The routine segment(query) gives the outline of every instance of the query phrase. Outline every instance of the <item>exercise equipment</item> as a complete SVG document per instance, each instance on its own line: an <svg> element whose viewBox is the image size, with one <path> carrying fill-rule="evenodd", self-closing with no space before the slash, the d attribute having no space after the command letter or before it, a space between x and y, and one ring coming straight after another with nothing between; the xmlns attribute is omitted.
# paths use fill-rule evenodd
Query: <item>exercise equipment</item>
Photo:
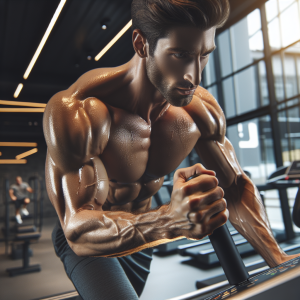
<svg viewBox="0 0 300 300"><path fill-rule="evenodd" d="M194 300L239 299L250 299L254 300L267 299L282 299L287 296L291 299L299 299L299 291L298 286L300 283L300 259L296 258L269 270L264 271L267 267L260 268L251 273L258 273L253 276L249 276L240 258L238 251L234 248L234 244L230 235L223 226L214 231L210 238L213 246L219 258L225 273L228 280L219 283L179 297L173 298L169 300ZM295 183L299 185L300 173L300 161L292 162L291 166L285 169L281 168L280 172L270 176L269 180L269 184L281 184L279 180L285 180L284 184L287 186ZM298 189L293 211L296 220L300 219L297 208L300 206L299 193ZM297 249L300 245L292 245L284 251ZM220 292L215 291L229 284L228 288ZM297 182L286 182L286 180L292 180ZM237 262L232 265L232 259ZM293 173L293 177L288 175Z"/></svg>
<svg viewBox="0 0 300 300"><path fill-rule="evenodd" d="M291 187L299 186L300 182L300 161L293 161L289 167L280 167L270 175L266 184L257 187L260 191L264 191L276 189L284 189ZM180 245L178 247L178 253L183 256L189 256L208 266L214 266L218 261L217 256L209 240L208 239L192 243ZM235 230L229 222L227 223L234 241L240 254L244 256L256 253L253 248L247 240ZM272 230L275 238L280 244L282 248L289 248L289 244L296 244L296 247L300 247L300 241L292 235L287 232L292 230L286 228L285 231L279 230ZM300 224L300 200L295 200L293 219L295 219L295 224ZM287 228L287 223L292 223L289 208L287 203L282 203L282 208L286 226ZM300 197L299 190L296 199ZM290 235L292 238L288 239L286 238ZM299 205L295 204L299 202ZM299 214L295 213L299 211Z"/></svg>
<svg viewBox="0 0 300 300"><path fill-rule="evenodd" d="M213 288L215 290L223 286L220 284L180 296L167 300L219 300L223 299L238 300L242 300L246 299L251 300L263 300L268 299L279 300L287 298L290 300L299 300L300 268L300 259L296 258L282 264L274 268L266 270L262 270L257 274L249 277L247 280L236 285L231 285L227 288L225 290L212 292Z"/></svg>
<svg viewBox="0 0 300 300"><path fill-rule="evenodd" d="M34 191L31 200L34 206L33 223L29 225L27 221L22 224L15 223L15 226L10 226L10 221L15 219L14 217L10 218L9 210L9 206L12 202L9 196L9 189L10 187L8 179L5 180L5 225L2 230L5 238L6 253L7 255L9 243L11 245L12 250L11 253L11 258L16 259L22 258L23 262L22 267L14 268L10 268L6 270L10 276L14 276L39 271L41 270L40 265L30 265L29 260L32 255L32 250L29 248L30 242L38 240L41 236L42 224L43 202L42 192L43 188L43 182L37 176L31 176L28 181ZM31 220L32 216L29 216L23 220Z"/></svg>

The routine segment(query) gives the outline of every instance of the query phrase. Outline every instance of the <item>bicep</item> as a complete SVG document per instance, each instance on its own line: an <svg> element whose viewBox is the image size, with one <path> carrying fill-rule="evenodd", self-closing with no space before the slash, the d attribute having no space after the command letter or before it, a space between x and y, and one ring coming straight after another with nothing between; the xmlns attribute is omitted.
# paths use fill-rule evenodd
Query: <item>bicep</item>
<svg viewBox="0 0 300 300"><path fill-rule="evenodd" d="M195 147L197 153L203 162L206 168L214 170L219 181L221 186L225 188L229 187L236 180L237 176L242 175L243 172L238 162L234 149L229 140L225 137L222 142L220 142L213 140L201 140L200 138Z"/></svg>
<svg viewBox="0 0 300 300"><path fill-rule="evenodd" d="M106 200L108 194L109 182L105 168L100 158L95 157L83 164L81 168L67 172L63 172L54 162L48 153L46 164L46 184L49 197L57 212L63 228L73 223L80 211L85 210L102 210L102 206Z"/></svg>

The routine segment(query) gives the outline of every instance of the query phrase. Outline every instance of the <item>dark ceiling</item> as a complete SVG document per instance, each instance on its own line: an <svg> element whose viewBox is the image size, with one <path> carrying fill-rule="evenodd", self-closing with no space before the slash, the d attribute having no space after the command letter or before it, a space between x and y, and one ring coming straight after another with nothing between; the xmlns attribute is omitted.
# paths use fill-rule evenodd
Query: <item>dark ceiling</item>
<svg viewBox="0 0 300 300"><path fill-rule="evenodd" d="M45 32L60 0L0 0L0 100L14 100L13 95L19 83L23 83L24 87L16 101L46 103L57 92L68 87L83 73L93 68L112 67L120 65L128 61L134 54L131 39L131 32L129 29L112 48L97 62L93 59L106 45L127 23L131 19L130 12L131 0L67 0L65 5L32 71L27 80L23 80L23 75ZM42 119L42 113L0 113L0 141L17 140L23 139L27 141L35 139L43 139L41 123ZM231 0L232 11L228 26L240 19L266 0ZM101 26L103 22L108 26L104 31ZM88 60L89 55L92 59Z"/></svg>

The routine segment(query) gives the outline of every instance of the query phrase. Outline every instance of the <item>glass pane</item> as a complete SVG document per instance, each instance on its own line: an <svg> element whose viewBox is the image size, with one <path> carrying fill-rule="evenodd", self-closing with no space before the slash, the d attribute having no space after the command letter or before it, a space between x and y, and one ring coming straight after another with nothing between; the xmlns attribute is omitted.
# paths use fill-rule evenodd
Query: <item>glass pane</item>
<svg viewBox="0 0 300 300"><path fill-rule="evenodd" d="M216 84L207 89L208 91L209 92L213 95L216 100L218 100L218 93L217 86Z"/></svg>
<svg viewBox="0 0 300 300"><path fill-rule="evenodd" d="M268 104L268 91L266 87L266 74L264 62L260 62L262 63L259 65L252 66L234 76L237 114L241 114L255 109L261 106L261 105L265 100ZM265 99L261 98L264 96Z"/></svg>
<svg viewBox="0 0 300 300"><path fill-rule="evenodd" d="M294 160L300 160L300 116L299 107L295 107L278 113L278 119L280 131L280 137L282 150L282 154L284 165L288 165Z"/></svg>
<svg viewBox="0 0 300 300"><path fill-rule="evenodd" d="M258 96L260 100L260 106L268 105L269 103L269 99L268 88L267 79L265 62L264 61L260 61L258 65L258 74L259 78L258 82L259 94Z"/></svg>
<svg viewBox="0 0 300 300"><path fill-rule="evenodd" d="M297 55L296 61L297 63L296 62L297 72L297 78L299 89L300 87L300 55Z"/></svg>
<svg viewBox="0 0 300 300"><path fill-rule="evenodd" d="M214 58L214 54L210 54L208 62L205 68L204 69L204 85L207 86L215 82L216 80L215 67Z"/></svg>
<svg viewBox="0 0 300 300"><path fill-rule="evenodd" d="M222 77L223 77L231 73L232 73L231 48L229 30L227 30L217 36L217 46L218 46L220 50L219 51L221 72Z"/></svg>
<svg viewBox="0 0 300 300"><path fill-rule="evenodd" d="M291 100L286 103L286 107L290 107L296 105L300 104L299 103L299 99L293 99Z"/></svg>
<svg viewBox="0 0 300 300"><path fill-rule="evenodd" d="M233 64L234 72L252 63L257 58L263 57L263 45L261 31L253 36L249 42L248 31L248 25L247 18L244 18L236 24L231 27L230 30L231 35L232 55ZM255 48L252 51L251 47Z"/></svg>
<svg viewBox="0 0 300 300"><path fill-rule="evenodd" d="M264 116L266 117L257 118L228 127L227 131L227 135L233 146L236 152L238 160L242 168L250 173L252 181L256 184L265 184L267 178L276 168L273 147L272 131L269 116Z"/></svg>
<svg viewBox="0 0 300 300"><path fill-rule="evenodd" d="M261 30L258 32L249 39L249 48L251 51L251 55L254 60L257 59L262 58L264 55L263 51L264 49L262 32Z"/></svg>
<svg viewBox="0 0 300 300"><path fill-rule="evenodd" d="M247 16L248 31L248 35L251 36L260 29L261 29L261 24L260 11L261 10L257 9L255 10Z"/></svg>
<svg viewBox="0 0 300 300"><path fill-rule="evenodd" d="M281 48L281 41L279 31L280 33L279 26L279 19L277 18L276 17L273 21L268 24L269 42L271 49L271 50L275 50Z"/></svg>
<svg viewBox="0 0 300 300"><path fill-rule="evenodd" d="M282 63L280 55L273 55L272 58L272 63L274 79L275 88L275 92L277 101L281 101L281 100L285 99L284 91L283 76Z"/></svg>
<svg viewBox="0 0 300 300"><path fill-rule="evenodd" d="M272 20L272 19L278 15L278 13L277 0L271 0L267 2L266 2L265 6L266 8L267 20L268 22Z"/></svg>
<svg viewBox="0 0 300 300"><path fill-rule="evenodd" d="M235 98L233 84L233 79L234 78L230 77L225 80L223 80L222 84L224 101L225 109L225 115L227 119L236 115Z"/></svg>
<svg viewBox="0 0 300 300"><path fill-rule="evenodd" d="M284 58L283 62L284 62L285 82L285 86L286 98L290 98L298 94L297 80L296 67L296 58L293 54L286 51L284 54Z"/></svg>
<svg viewBox="0 0 300 300"><path fill-rule="evenodd" d="M294 2L296 1L294 0L279 0L279 10L282 11L289 6Z"/></svg>
<svg viewBox="0 0 300 300"><path fill-rule="evenodd" d="M282 217L282 213L281 204L280 202L278 190L269 190L263 192L265 202L266 210L270 224L272 229L275 229L284 230L284 225Z"/></svg>
<svg viewBox="0 0 300 300"><path fill-rule="evenodd" d="M281 14L281 26L282 42L282 46L285 47L294 42L300 39L299 15L298 7L297 3L294 3L294 4Z"/></svg>

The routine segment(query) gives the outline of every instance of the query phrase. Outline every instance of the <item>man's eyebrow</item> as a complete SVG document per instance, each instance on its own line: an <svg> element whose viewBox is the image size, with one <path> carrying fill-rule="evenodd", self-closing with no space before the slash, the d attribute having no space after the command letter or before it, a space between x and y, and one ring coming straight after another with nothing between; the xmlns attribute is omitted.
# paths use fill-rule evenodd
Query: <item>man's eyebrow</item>
<svg viewBox="0 0 300 300"><path fill-rule="evenodd" d="M167 49L169 50L167 51L173 51L184 52L193 53L196 51L190 51L190 50L178 47L172 47ZM217 47L215 46L211 48L212 49L206 50L202 53L204 54L208 54L214 51Z"/></svg>
<svg viewBox="0 0 300 300"><path fill-rule="evenodd" d="M205 51L203 54L208 54L213 52L217 47L218 46L214 46L214 47L210 49Z"/></svg>
<svg viewBox="0 0 300 300"><path fill-rule="evenodd" d="M174 51L183 52L192 52L190 51L189 50L177 47L172 47L167 49L170 51Z"/></svg>

